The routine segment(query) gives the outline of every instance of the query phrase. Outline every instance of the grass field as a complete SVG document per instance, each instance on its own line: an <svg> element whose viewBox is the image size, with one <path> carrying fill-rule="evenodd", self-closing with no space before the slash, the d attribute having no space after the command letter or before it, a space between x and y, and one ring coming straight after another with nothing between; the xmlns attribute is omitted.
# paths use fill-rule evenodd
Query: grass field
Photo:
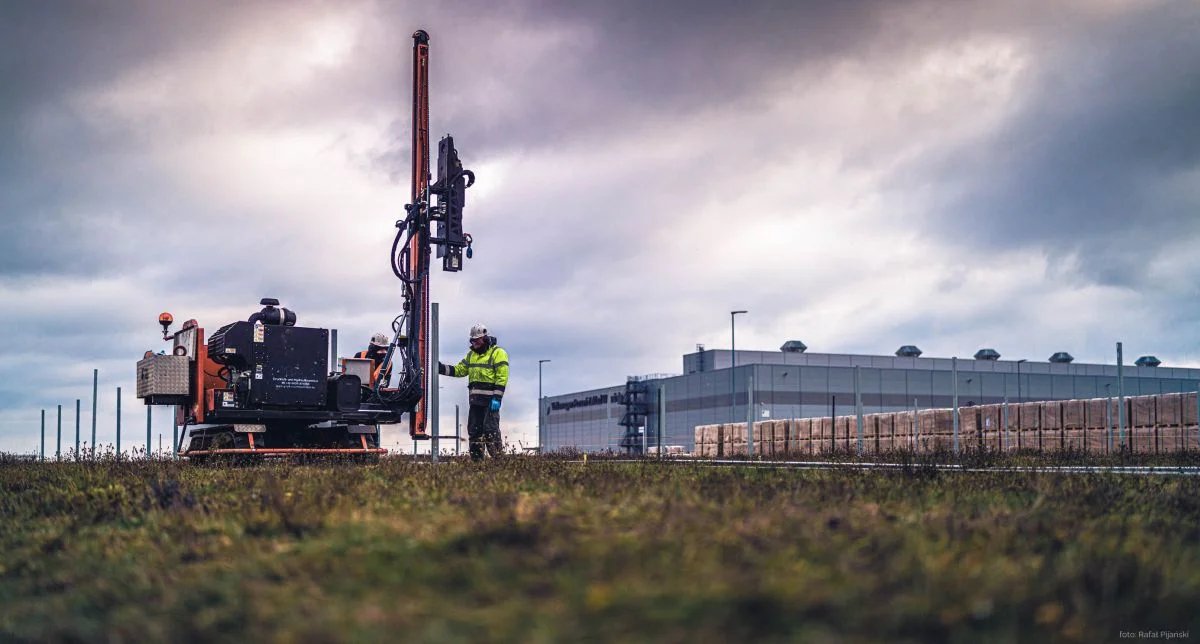
<svg viewBox="0 0 1200 644"><path fill-rule="evenodd" d="M321 464L215 468L168 462L31 463L0 459L0 641L463 641L566 642L589 641L719 642L766 641L1119 641L1121 631L1185 631L1200 625L1200 478L939 472L918 466L899 472L804 471L518 458L480 464L459 461L437 466L389 457L377 465Z"/></svg>

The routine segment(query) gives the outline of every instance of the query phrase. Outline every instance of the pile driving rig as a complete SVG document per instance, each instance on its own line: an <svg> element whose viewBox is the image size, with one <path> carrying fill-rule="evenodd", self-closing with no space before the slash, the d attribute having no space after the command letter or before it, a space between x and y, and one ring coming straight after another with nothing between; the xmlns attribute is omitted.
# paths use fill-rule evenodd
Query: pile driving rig
<svg viewBox="0 0 1200 644"><path fill-rule="evenodd" d="M173 344L170 353L147 351L137 365L137 396L147 405L174 405L180 427L178 453L197 462L216 455L346 454L372 458L387 452L379 446L378 424L398 424L407 413L411 438L427 440L427 406L430 377L429 330L431 245L435 245L444 271L462 271L463 256L472 257L472 237L463 230L464 191L474 183L475 175L463 167L451 136L445 136L439 144L436 182L431 183L429 155L428 34L420 29L413 34L412 151L411 199L404 219L395 222L397 231L390 255L391 270L402 283L403 311L392 321L392 338L380 360L346 359L330 364L328 329L296 326L297 315L272 298L261 299L262 309L243 320L224 325L207 338L196 320L187 320L178 331L171 332L172 315L160 314L164 340Z"/></svg>

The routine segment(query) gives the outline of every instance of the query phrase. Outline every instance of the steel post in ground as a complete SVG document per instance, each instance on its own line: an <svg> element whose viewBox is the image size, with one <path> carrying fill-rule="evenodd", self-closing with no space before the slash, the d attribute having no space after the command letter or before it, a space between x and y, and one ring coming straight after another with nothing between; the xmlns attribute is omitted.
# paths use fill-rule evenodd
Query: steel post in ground
<svg viewBox="0 0 1200 644"><path fill-rule="evenodd" d="M56 461L61 460L62 424L62 408L61 404L57 406L57 433L56 456Z"/></svg>
<svg viewBox="0 0 1200 644"><path fill-rule="evenodd" d="M1112 409L1112 396L1110 394L1106 396L1106 431L1107 451L1112 452L1114 447L1113 436Z"/></svg>
<svg viewBox="0 0 1200 644"><path fill-rule="evenodd" d="M914 452L920 452L920 435L919 412L918 399L914 397L914 414L913 418L914 428L913 434L914 438Z"/></svg>
<svg viewBox="0 0 1200 644"><path fill-rule="evenodd" d="M80 399L76 399L75 414L75 459L79 461L81 452L81 430L80 423L81 401Z"/></svg>
<svg viewBox="0 0 1200 644"><path fill-rule="evenodd" d="M660 385L658 392L659 403L658 408L658 439L657 439L659 455L661 459L664 455L664 438L666 435L666 400L665 383Z"/></svg>
<svg viewBox="0 0 1200 644"><path fill-rule="evenodd" d="M91 423L91 448L94 457L96 449L97 407L98 383L98 369L93 369L93 376L92 408Z"/></svg>
<svg viewBox="0 0 1200 644"><path fill-rule="evenodd" d="M1002 411L1003 415L1002 422L1002 435L1001 450L1003 451L1008 449L1009 445L1008 435L1009 421L1009 401L1006 393L1004 397Z"/></svg>
<svg viewBox="0 0 1200 644"><path fill-rule="evenodd" d="M461 435L460 416L460 405L456 403L455 408L455 456L459 456L460 454Z"/></svg>
<svg viewBox="0 0 1200 644"><path fill-rule="evenodd" d="M150 460L152 453L152 406L148 405L146 407L146 458Z"/></svg>
<svg viewBox="0 0 1200 644"><path fill-rule="evenodd" d="M429 414L431 429L431 461L437 464L439 447L439 375L435 369L430 368L427 377L429 384ZM433 301L430 306L429 331L430 355L435 357L439 355L438 339L439 323L439 303Z"/></svg>
<svg viewBox="0 0 1200 644"><path fill-rule="evenodd" d="M754 401L754 381L753 366L747 367L747 430L747 456L752 458L754 454L753 449Z"/></svg>
<svg viewBox="0 0 1200 644"><path fill-rule="evenodd" d="M952 421L953 445L953 450L955 454L959 454L959 432L960 426L958 384L957 357L952 357L952 396L953 400Z"/></svg>
<svg viewBox="0 0 1200 644"><path fill-rule="evenodd" d="M179 439L180 425L178 419L180 415L177 414L173 416L173 423L172 421L173 429L172 454L172 459L178 459ZM181 413L184 410L180 409Z"/></svg>
<svg viewBox="0 0 1200 644"><path fill-rule="evenodd" d="M43 408L41 411L41 441L40 460L44 462L45 458L45 411Z"/></svg>
<svg viewBox="0 0 1200 644"><path fill-rule="evenodd" d="M1124 437L1125 429L1125 402L1123 382L1123 352L1122 343L1118 342L1116 345L1117 350L1118 392L1118 446L1123 449L1125 445Z"/></svg>
<svg viewBox="0 0 1200 644"><path fill-rule="evenodd" d="M116 455L119 460L121 454L121 387L117 387L116 410Z"/></svg>
<svg viewBox="0 0 1200 644"><path fill-rule="evenodd" d="M855 404L856 415L857 435L857 454L861 457L863 453L864 433L864 424L861 391L860 369L858 365L854 365L854 372Z"/></svg>

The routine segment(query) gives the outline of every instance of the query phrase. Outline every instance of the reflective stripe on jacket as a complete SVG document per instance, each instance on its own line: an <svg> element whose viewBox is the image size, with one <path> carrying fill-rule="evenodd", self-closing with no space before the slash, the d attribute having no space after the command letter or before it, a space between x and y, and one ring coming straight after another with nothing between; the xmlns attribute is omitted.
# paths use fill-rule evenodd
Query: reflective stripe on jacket
<svg viewBox="0 0 1200 644"><path fill-rule="evenodd" d="M467 377L470 397L482 396L499 398L503 396L508 381L509 371L508 355L506 351L498 346L492 345L482 355L471 351L456 365L444 365L440 371L442 375L457 377Z"/></svg>

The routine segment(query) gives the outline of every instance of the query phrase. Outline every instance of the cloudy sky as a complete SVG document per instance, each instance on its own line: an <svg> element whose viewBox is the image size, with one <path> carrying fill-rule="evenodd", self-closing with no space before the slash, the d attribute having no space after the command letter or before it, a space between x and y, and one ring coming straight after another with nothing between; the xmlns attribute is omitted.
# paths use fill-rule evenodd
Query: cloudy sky
<svg viewBox="0 0 1200 644"><path fill-rule="evenodd" d="M795 337L817 352L892 353L900 344L917 344L930 356L967 356L988 345L1009 358L1041 359L1065 349L1081 361L1111 361L1119 339L1130 357L1152 353L1171 366L1200 365L1200 4L1182 0L965 0L598 2L531 0L212 2L16 2L0 11L0 451L36 451L40 410L64 405L64 436L74 443L74 399L83 398L85 439L89 438L92 369L100 369L99 443L113 442L116 387L124 389L125 446L144 440L145 410L135 398L134 365L144 350L162 348L155 318L163 310L212 328L248 316L267 295L298 311L300 324L339 329L344 355L390 324L403 302L387 254L408 194L411 33L419 27L431 33L431 137L450 132L478 182L468 192L466 228L476 239L475 255L462 273L435 273L432 289L442 311L444 360L461 358L469 325L484 321L513 356L503 429L511 443L536 444L537 360L543 359L547 395L618 384L629 374L681 371L681 355L697 345L728 348L730 309L749 309L738 321L738 347L770 350ZM443 428L453 425L453 403L465 403L465 381L443 378Z"/></svg>

